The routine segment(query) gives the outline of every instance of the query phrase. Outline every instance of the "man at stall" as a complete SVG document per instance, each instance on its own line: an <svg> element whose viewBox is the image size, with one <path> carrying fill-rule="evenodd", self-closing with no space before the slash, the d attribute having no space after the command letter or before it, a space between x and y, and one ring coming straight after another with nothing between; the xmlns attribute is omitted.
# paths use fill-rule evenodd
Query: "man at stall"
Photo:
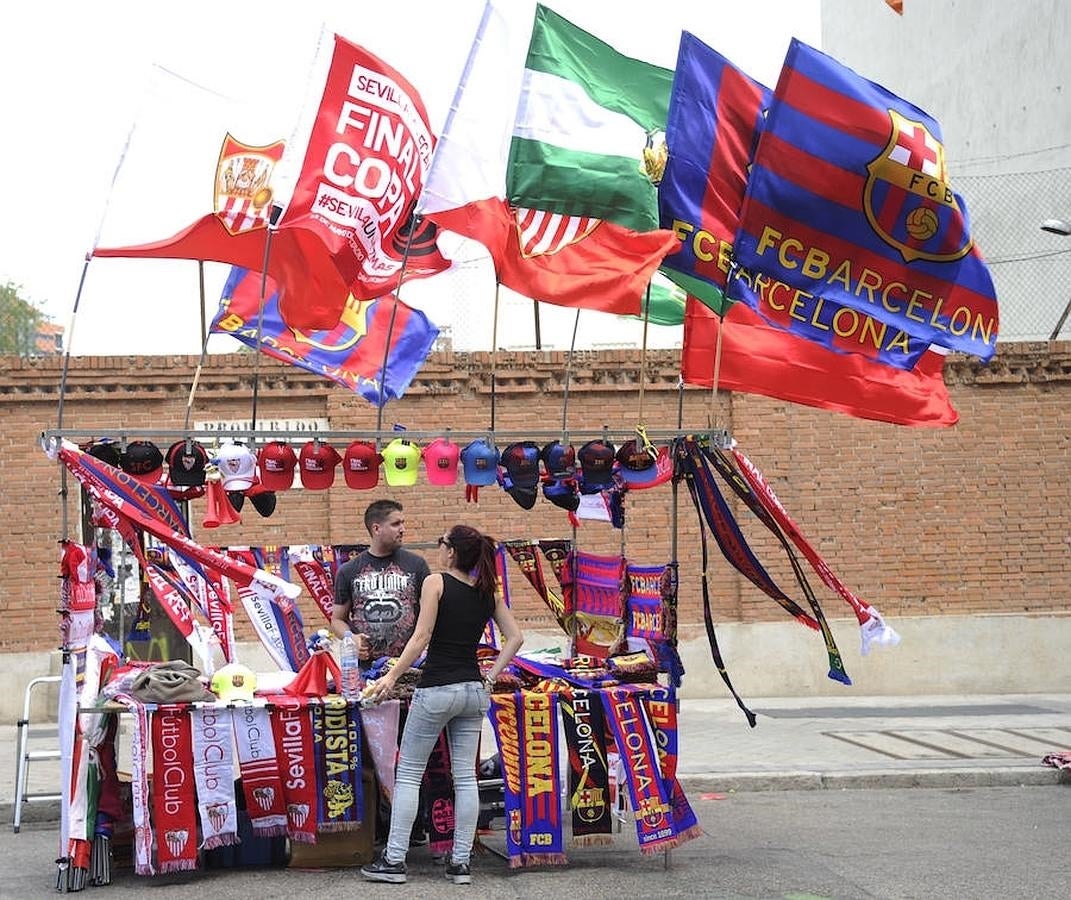
<svg viewBox="0 0 1071 900"><path fill-rule="evenodd" d="M364 522L370 536L370 547L340 566L335 581L335 594L330 629L339 639L351 632L357 645L362 674L379 658L399 656L414 631L419 611L419 599L424 580L430 573L427 560L404 548L405 522L402 503L389 499L380 499L369 504L364 513ZM422 812L413 827L412 844L417 845L427 843L426 826L423 821L426 810L422 802ZM389 808L380 803L376 837L385 837L389 822Z"/></svg>
<svg viewBox="0 0 1071 900"><path fill-rule="evenodd" d="M351 632L357 644L362 669L366 669L379 657L400 655L414 629L419 609L419 597L423 582L430 572L428 564L424 558L404 548L405 522L402 505L394 500L382 499L371 503L365 511L364 522L370 536L370 547L341 566L335 581L335 599L331 622L332 633L341 638Z"/></svg>

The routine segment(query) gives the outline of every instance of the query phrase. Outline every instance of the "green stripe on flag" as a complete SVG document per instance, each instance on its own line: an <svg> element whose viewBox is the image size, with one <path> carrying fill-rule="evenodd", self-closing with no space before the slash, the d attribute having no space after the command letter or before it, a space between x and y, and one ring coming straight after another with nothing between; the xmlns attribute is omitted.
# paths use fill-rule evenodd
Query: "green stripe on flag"
<svg viewBox="0 0 1071 900"><path fill-rule="evenodd" d="M649 231L658 227L656 187L636 168L635 161L620 157L596 155L567 150L543 143L514 139L510 156L512 190L509 199L512 204L568 215L582 215L608 220L640 232ZM530 201L538 194L538 202Z"/></svg>
<svg viewBox="0 0 1071 900"><path fill-rule="evenodd" d="M723 291L708 281L698 279L678 271L663 268L658 271L720 316L724 316L733 302L725 297Z"/></svg>
<svg viewBox="0 0 1071 900"><path fill-rule="evenodd" d="M652 324L667 326L682 326L684 320L686 295L685 291L675 285L660 279L651 282L650 289L647 321ZM646 292L641 301L641 308L648 303ZM643 319L642 315L631 318Z"/></svg>
<svg viewBox="0 0 1071 900"><path fill-rule="evenodd" d="M507 170L506 196L510 204L567 215L597 217L641 232L658 228L657 192L645 173L642 153L649 136L665 128L673 72L623 55L545 7L538 5Z"/></svg>

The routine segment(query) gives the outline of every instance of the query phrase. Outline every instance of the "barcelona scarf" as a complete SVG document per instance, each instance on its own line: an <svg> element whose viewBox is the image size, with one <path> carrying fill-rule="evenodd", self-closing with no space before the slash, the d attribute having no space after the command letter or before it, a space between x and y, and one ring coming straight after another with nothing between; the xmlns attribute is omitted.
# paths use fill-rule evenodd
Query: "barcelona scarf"
<svg viewBox="0 0 1071 900"><path fill-rule="evenodd" d="M520 770L523 787L521 806L522 810L521 860L523 865L562 865L566 863L563 844L560 792L558 724L558 694L521 691L513 695L519 729Z"/></svg>
<svg viewBox="0 0 1071 900"><path fill-rule="evenodd" d="M359 829L363 820L363 798L359 707L337 697L328 697L320 704L311 705L313 742L317 793L316 825L319 832L353 831Z"/></svg>
<svg viewBox="0 0 1071 900"><path fill-rule="evenodd" d="M562 718L570 766L568 786L569 807L572 811L572 840L575 847L608 844L612 841L612 817L609 786L609 773L606 756L604 712L598 692L577 688L561 697Z"/></svg>
<svg viewBox="0 0 1071 900"><path fill-rule="evenodd" d="M428 827L429 851L434 854L446 854L452 847L455 828L451 759L447 735L444 730L439 736L429 756L423 779L423 784L428 805L429 817Z"/></svg>
<svg viewBox="0 0 1071 900"><path fill-rule="evenodd" d="M624 559L619 556L604 556L583 552L575 552L562 574L566 612L575 618L574 653L593 656L604 659L617 651L624 638L622 583L624 572Z"/></svg>
<svg viewBox="0 0 1071 900"><path fill-rule="evenodd" d="M703 833L676 775L679 754L678 731L678 707L675 691L665 687L657 687L649 690L643 699L643 707L648 715L655 737L661 769L667 793L670 798L671 810L679 844L699 836Z"/></svg>
<svg viewBox="0 0 1071 900"><path fill-rule="evenodd" d="M522 807L521 754L517 703L518 691L512 694L496 693L491 695L488 714L498 747L503 779L504 812L506 820L505 839L506 852L510 867L515 868L523 864L521 853L522 843Z"/></svg>
<svg viewBox="0 0 1071 900"><path fill-rule="evenodd" d="M521 540L505 542L502 546L515 562L564 630L571 631L562 598L548 587L544 575L540 556L537 552L535 543Z"/></svg>
<svg viewBox="0 0 1071 900"><path fill-rule="evenodd" d="M680 842L673 810L660 767L658 753L646 711L632 688L609 688L601 694L604 709L624 766L627 787L635 819L639 848L642 853L651 854L671 849Z"/></svg>
<svg viewBox="0 0 1071 900"><path fill-rule="evenodd" d="M672 684L676 687L680 685L684 670L676 649L675 632L675 617L671 609L676 600L675 577L675 565L642 566L627 564L625 572L627 589L625 605L626 636L632 649L634 639L646 643L660 671L668 672ZM670 626L674 629L671 637Z"/></svg>
<svg viewBox="0 0 1071 900"><path fill-rule="evenodd" d="M838 648L818 600L806 577L799 559L778 524L745 479L740 476L725 455L719 449L703 447L701 452L712 463L715 470L756 517L778 540L787 555L798 583L805 596L824 639L830 666L828 677L850 686L851 681L846 671Z"/></svg>

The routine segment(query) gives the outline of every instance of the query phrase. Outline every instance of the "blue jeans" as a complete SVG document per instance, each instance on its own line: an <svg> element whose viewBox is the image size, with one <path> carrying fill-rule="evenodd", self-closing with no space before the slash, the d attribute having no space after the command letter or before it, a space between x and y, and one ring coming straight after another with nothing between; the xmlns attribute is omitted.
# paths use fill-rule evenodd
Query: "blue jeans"
<svg viewBox="0 0 1071 900"><path fill-rule="evenodd" d="M471 854L479 812L479 791L476 776L476 760L483 721L490 704L488 693L481 682L463 682L455 684L417 689L414 693L404 727L397 767L390 830L384 858L391 863L404 862L408 850L410 835L417 810L420 786L428 759L442 730L446 729L451 760L455 799L454 804L455 827L452 862L468 864Z"/></svg>

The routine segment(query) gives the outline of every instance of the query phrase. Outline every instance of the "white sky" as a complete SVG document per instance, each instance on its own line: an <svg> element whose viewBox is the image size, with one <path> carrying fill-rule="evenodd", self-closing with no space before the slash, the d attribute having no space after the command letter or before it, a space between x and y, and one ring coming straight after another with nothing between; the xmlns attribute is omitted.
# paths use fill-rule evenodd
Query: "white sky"
<svg viewBox="0 0 1071 900"><path fill-rule="evenodd" d="M5 38L0 58L0 113L4 136L0 149L0 194L7 208L0 218L0 283L11 279L57 323L68 327L86 252L91 248L122 146L135 118L150 65L156 63L212 89L235 97L299 108L306 74L322 24L375 53L406 76L422 94L435 132L440 131L483 6L483 0L370 0L237 3L199 0L168 4L116 0L96 3L60 2L7 2L0 5L0 32ZM820 0L683 0L654 4L632 0L549 0L548 6L630 55L672 68L681 30L691 31L761 82L773 87L790 37L820 45ZM197 266L190 262L97 259L89 267L70 347L75 355L200 352ZM432 320L475 342L464 349L489 349L493 282L488 267L477 267L452 285L400 293L403 299L426 310ZM642 325L585 311L581 333L599 333L599 341L640 343ZM535 342L529 304L500 313L498 345L521 346ZM569 347L575 311L540 305L543 346ZM207 264L208 316L214 311L228 267ZM679 329L651 328L648 346L671 346L680 340ZM218 335L209 342L212 352L235 349L232 340ZM166 237L147 233L145 241Z"/></svg>

